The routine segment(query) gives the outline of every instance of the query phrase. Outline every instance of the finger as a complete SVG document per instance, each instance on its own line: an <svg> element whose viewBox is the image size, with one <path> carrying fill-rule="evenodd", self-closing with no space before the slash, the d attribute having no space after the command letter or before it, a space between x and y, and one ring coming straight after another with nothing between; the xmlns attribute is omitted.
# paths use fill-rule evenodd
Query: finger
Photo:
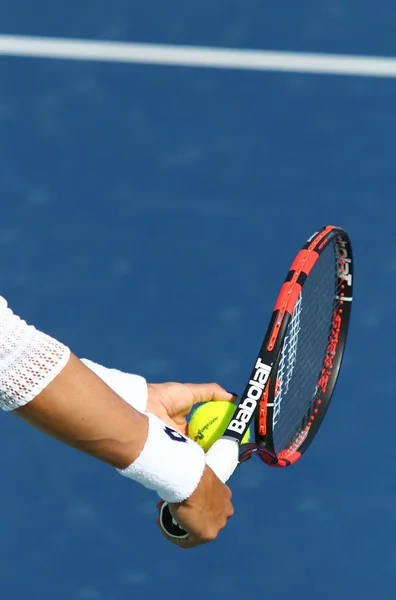
<svg viewBox="0 0 396 600"><path fill-rule="evenodd" d="M188 422L185 416L181 415L179 415L174 418L174 428L178 430L181 433L186 436L188 436Z"/></svg>
<svg viewBox="0 0 396 600"><path fill-rule="evenodd" d="M198 384L189 383L185 384L193 395L193 405L200 403L219 400L232 402L236 400L237 394L229 392L222 387L216 383L210 383Z"/></svg>
<svg viewBox="0 0 396 600"><path fill-rule="evenodd" d="M184 435L187 435L188 429L188 424L186 418L180 414L173 419L167 415L166 410L160 413L156 413L163 421L169 425L174 429L178 431Z"/></svg>

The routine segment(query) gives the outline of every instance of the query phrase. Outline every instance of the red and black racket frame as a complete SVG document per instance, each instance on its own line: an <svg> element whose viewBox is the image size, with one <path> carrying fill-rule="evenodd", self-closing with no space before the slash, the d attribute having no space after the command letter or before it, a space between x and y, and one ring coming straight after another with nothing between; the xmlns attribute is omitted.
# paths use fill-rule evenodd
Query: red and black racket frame
<svg viewBox="0 0 396 600"><path fill-rule="evenodd" d="M312 236L298 253L289 271L279 294L266 335L257 359L270 368L270 373L257 407L243 430L238 432L228 429L224 432L224 437L232 438L240 442L254 417L255 425L255 443L240 444L240 463L256 454L268 465L275 467L286 467L296 462L310 445L324 418L330 403L336 384L344 353L349 325L353 291L353 265L351 240L344 229L333 226L326 226ZM274 401L277 391L276 375L286 331L299 295L312 269L323 251L330 243L334 243L337 263L337 284L334 289L339 290L338 303L333 315L332 329L322 368L318 376L318 385L314 400L310 409L310 414L306 416L306 427L299 441L290 448L277 453L274 446L273 433ZM240 399L236 412L248 395L250 387L249 383ZM254 378L257 369L253 369L250 381Z"/></svg>

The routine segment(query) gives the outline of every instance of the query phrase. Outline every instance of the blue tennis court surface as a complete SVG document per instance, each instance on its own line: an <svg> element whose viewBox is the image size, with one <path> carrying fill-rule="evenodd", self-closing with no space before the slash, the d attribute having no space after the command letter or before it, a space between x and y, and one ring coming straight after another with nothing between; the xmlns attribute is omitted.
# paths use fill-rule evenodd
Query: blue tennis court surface
<svg viewBox="0 0 396 600"><path fill-rule="evenodd" d="M392 79L217 70L4 57L0 57L0 249L1 291L17 314L70 345L77 355L145 375L149 381L217 381L229 389L241 391L291 259L308 236L327 222L345 227L351 233L356 259L356 283L351 332L343 369L334 400L320 435L302 462L289 470L272 470L253 460L232 478L236 515L216 542L186 554L162 539L155 525L155 495L117 475L112 469L42 436L10 415L0 415L0 512L0 597L9 600L122 600L165 597L215 600L222 596L312 600L392 598L396 582L394 428L396 417L394 362L396 271L396 154L396 81ZM394 6L378 8L370 2L306 2L303 7L289 1L280 5L255 1L205 2L193 7L179 1L134 3L52 3L17 0L0 10L1 33L140 42L394 56Z"/></svg>

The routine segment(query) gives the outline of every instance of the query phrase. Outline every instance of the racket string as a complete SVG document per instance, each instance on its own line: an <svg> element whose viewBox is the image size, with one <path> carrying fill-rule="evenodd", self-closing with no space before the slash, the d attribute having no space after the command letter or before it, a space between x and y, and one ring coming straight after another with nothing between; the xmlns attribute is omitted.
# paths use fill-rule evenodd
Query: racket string
<svg viewBox="0 0 396 600"><path fill-rule="evenodd" d="M308 434L309 428L315 415L314 411L319 392L319 382L323 372L324 364L334 328L334 318L339 308L341 291L337 274L337 260L334 243L331 243L323 252L305 283L299 296L288 325L276 375L276 392L274 401L273 424L274 448L277 453L296 450Z"/></svg>
<svg viewBox="0 0 396 600"><path fill-rule="evenodd" d="M281 402L284 395L288 392L293 373L294 367L296 361L298 342L298 337L300 330L300 318L302 307L302 294L300 293L287 331L285 336L285 340L282 348L277 377L274 404L273 426L277 423L280 413Z"/></svg>

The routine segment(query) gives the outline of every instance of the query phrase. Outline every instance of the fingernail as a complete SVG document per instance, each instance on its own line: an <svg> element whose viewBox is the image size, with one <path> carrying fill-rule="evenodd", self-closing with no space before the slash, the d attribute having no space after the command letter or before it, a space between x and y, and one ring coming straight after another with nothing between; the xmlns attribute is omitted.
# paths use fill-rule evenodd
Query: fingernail
<svg viewBox="0 0 396 600"><path fill-rule="evenodd" d="M232 395L237 397L238 395L238 394L227 390L227 394L228 393Z"/></svg>

